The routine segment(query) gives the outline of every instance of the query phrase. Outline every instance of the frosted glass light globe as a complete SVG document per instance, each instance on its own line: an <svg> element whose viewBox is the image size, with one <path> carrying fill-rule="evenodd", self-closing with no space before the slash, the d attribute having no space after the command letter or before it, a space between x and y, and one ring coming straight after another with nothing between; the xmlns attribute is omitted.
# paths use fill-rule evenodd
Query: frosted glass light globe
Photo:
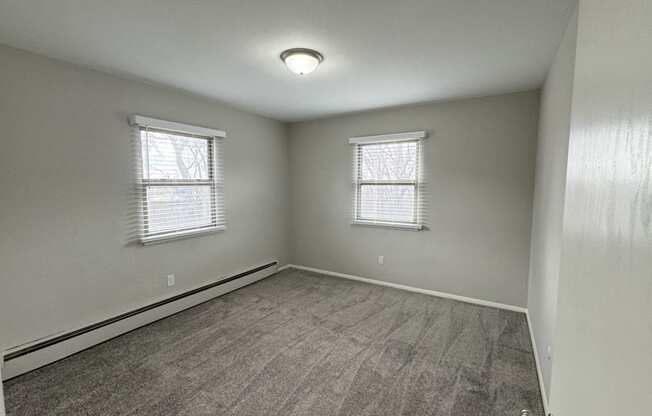
<svg viewBox="0 0 652 416"><path fill-rule="evenodd" d="M289 69L297 75L305 75L313 72L323 60L323 56L318 52L310 49L297 48L295 49L290 49L285 51L281 54L281 58Z"/></svg>

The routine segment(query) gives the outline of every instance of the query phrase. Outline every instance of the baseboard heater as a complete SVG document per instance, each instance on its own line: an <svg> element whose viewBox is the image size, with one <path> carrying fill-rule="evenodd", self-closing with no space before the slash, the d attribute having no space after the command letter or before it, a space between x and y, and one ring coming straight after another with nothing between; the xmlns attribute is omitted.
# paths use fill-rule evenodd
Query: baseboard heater
<svg viewBox="0 0 652 416"><path fill-rule="evenodd" d="M138 308L104 320L89 325L72 331L68 332L28 345L23 348L17 347L4 355L3 359L5 363L33 353L56 345L119 322L180 300L206 291L246 277L265 270L278 266L278 262L274 261L257 267L220 280L164 299ZM210 300L208 299L203 301L189 306L175 312L137 327L141 327L194 306L200 303ZM123 335L121 333L114 336Z"/></svg>

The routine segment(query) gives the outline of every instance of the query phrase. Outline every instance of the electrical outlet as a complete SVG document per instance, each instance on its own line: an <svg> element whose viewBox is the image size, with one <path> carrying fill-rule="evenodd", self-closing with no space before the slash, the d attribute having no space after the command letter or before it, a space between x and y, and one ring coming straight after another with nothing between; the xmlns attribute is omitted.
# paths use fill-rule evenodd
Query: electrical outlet
<svg viewBox="0 0 652 416"><path fill-rule="evenodd" d="M175 275L173 274L171 274L167 276L167 286L170 287L175 285Z"/></svg>
<svg viewBox="0 0 652 416"><path fill-rule="evenodd" d="M378 256L378 263L379 265L383 265L384 263L384 256Z"/></svg>
<svg viewBox="0 0 652 416"><path fill-rule="evenodd" d="M547 359L550 360L552 359L552 349L550 345L548 345L547 348Z"/></svg>

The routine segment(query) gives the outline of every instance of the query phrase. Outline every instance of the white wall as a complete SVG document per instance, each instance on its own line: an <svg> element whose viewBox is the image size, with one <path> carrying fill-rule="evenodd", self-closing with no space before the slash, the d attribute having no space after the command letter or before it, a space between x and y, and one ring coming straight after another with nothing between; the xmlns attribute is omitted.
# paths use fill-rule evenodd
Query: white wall
<svg viewBox="0 0 652 416"><path fill-rule="evenodd" d="M577 28L577 15L573 14L552 64L542 89L535 182L528 295L528 308L546 392L549 392L552 363L552 354L548 354L548 346L554 351L553 336L556 317L558 283L560 266L564 196L566 180L566 169L570 124L570 114Z"/></svg>
<svg viewBox="0 0 652 416"><path fill-rule="evenodd" d="M288 262L287 229L288 169L286 127L281 123L233 109L227 106L163 88L120 79L4 47L0 47L0 280L0 350L97 321L243 269L276 259L282 264ZM127 243L128 227L127 218L133 169L127 116L134 113L222 129L228 134L225 144L226 209L228 230L222 233L145 247ZM165 275L176 273L177 285L171 290L165 286Z"/></svg>
<svg viewBox="0 0 652 416"><path fill-rule="evenodd" d="M292 262L296 264L383 280L390 282L519 306L526 305L530 239L531 214L539 96L537 91L368 112L290 125L291 230ZM351 226L352 212L352 151L347 139L354 136L426 129L431 133L424 146L429 205L428 230L419 232ZM385 265L377 265L378 255L385 255Z"/></svg>
<svg viewBox="0 0 652 416"><path fill-rule="evenodd" d="M550 403L552 412L558 416L581 415L602 416L651 414L652 401L652 51L652 2L648 0L580 0L577 44L563 232L563 244L555 341L556 350L553 365Z"/></svg>

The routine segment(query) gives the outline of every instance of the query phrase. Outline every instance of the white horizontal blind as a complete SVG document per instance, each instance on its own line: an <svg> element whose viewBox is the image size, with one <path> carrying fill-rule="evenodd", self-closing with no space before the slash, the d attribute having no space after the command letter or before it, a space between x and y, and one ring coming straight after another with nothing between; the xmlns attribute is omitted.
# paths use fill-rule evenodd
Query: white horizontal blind
<svg viewBox="0 0 652 416"><path fill-rule="evenodd" d="M421 139L415 139L403 138L399 141L387 141L382 139L377 142L368 140L364 141L352 141L354 150L354 182L355 190L354 213L354 223L396 226L417 229L421 229L423 214L423 187L421 181Z"/></svg>
<svg viewBox="0 0 652 416"><path fill-rule="evenodd" d="M219 230L225 228L222 158L222 140L218 138L153 128L148 126L139 126L140 140L139 154L140 152L139 179L136 190L139 198L141 219L138 232L141 242L146 243Z"/></svg>

